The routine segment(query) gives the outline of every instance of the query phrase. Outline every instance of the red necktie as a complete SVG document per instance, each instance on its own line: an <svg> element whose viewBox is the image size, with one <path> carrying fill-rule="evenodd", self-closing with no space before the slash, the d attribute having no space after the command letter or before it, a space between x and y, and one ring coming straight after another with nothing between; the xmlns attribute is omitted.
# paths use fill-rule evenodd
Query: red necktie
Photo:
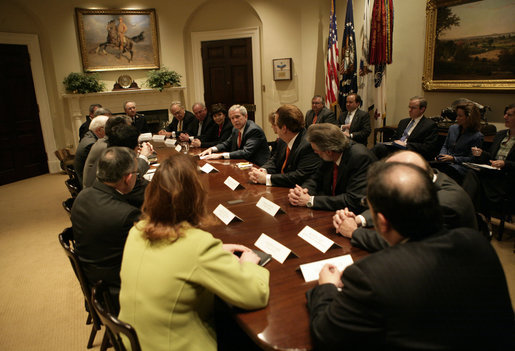
<svg viewBox="0 0 515 351"><path fill-rule="evenodd" d="M312 124L316 124L318 115L316 113L315 116L314 116Z"/></svg>
<svg viewBox="0 0 515 351"><path fill-rule="evenodd" d="M241 132L239 132L238 137L238 148L240 148L241 144Z"/></svg>
<svg viewBox="0 0 515 351"><path fill-rule="evenodd" d="M334 164L333 171L333 176L332 191L332 195L335 196L335 191L337 182L338 172L338 166L335 162Z"/></svg>
<svg viewBox="0 0 515 351"><path fill-rule="evenodd" d="M287 146L286 153L286 154L284 162L281 169L281 173L284 174L284 171L286 164L287 163L290 152L290 148L288 147Z"/></svg>
<svg viewBox="0 0 515 351"><path fill-rule="evenodd" d="M219 128L218 133L218 137L222 136L221 135L221 133L223 125L220 125Z"/></svg>

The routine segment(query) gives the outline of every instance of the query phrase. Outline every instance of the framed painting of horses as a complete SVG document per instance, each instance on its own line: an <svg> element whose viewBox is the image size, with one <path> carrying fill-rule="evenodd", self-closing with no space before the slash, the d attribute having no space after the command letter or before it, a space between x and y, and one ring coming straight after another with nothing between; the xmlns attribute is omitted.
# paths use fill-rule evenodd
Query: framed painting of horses
<svg viewBox="0 0 515 351"><path fill-rule="evenodd" d="M160 68L155 9L132 10L100 9L86 9L76 8L76 13L78 32L83 68L85 72L124 70L149 69Z"/></svg>

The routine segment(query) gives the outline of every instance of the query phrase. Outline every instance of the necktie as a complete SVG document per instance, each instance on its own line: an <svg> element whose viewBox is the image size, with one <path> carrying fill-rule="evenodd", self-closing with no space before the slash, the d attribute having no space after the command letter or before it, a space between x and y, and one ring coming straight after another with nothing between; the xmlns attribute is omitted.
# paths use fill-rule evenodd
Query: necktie
<svg viewBox="0 0 515 351"><path fill-rule="evenodd" d="M411 128L414 123L414 120L412 119L404 131L404 132L400 140L404 142L408 138L408 134Z"/></svg>
<svg viewBox="0 0 515 351"><path fill-rule="evenodd" d="M284 171L286 164L287 163L290 152L290 148L288 147L287 146L286 153L286 154L284 162L281 169L281 173L284 174Z"/></svg>
<svg viewBox="0 0 515 351"><path fill-rule="evenodd" d="M178 123L177 131L182 131L182 121L181 119Z"/></svg>
<svg viewBox="0 0 515 351"><path fill-rule="evenodd" d="M199 125L197 133L197 136L200 136L202 132L202 128L203 122L201 121L199 121Z"/></svg>
<svg viewBox="0 0 515 351"><path fill-rule="evenodd" d="M352 113L347 113L347 114L344 124L346 124L346 125L351 123L351 117Z"/></svg>
<svg viewBox="0 0 515 351"><path fill-rule="evenodd" d="M332 193L333 197L335 195L335 191L337 182L338 172L338 166L335 161L334 163L333 170L333 178L332 189Z"/></svg>
<svg viewBox="0 0 515 351"><path fill-rule="evenodd" d="M316 124L318 116L316 113L315 116L314 116L312 124Z"/></svg>
<svg viewBox="0 0 515 351"><path fill-rule="evenodd" d="M224 126L220 125L218 131L218 137L222 136L221 135L222 127Z"/></svg>
<svg viewBox="0 0 515 351"><path fill-rule="evenodd" d="M241 144L241 136L242 138L241 133L240 131L238 134L238 148L240 148Z"/></svg>

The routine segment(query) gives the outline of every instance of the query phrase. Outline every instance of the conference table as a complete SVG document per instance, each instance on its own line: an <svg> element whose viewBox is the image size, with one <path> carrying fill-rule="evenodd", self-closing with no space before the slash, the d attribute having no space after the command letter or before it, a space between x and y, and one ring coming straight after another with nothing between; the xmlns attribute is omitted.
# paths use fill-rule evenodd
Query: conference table
<svg viewBox="0 0 515 351"><path fill-rule="evenodd" d="M246 160L230 160L220 159L207 161L219 172L211 173L202 173L201 177L208 194L208 209L210 213L221 203L243 221L232 222L227 225L218 220L219 224L213 225L207 229L215 237L220 239L225 243L234 243L241 244L256 250L254 243L264 233L290 249L295 254L286 259L283 264L273 259L265 266L270 272L270 295L268 307L253 311L234 310L234 319L259 347L265 350L311 350L313 346L309 329L309 317L306 305L305 292L317 285L316 281L306 283L299 268L299 265L343 255L350 254L354 261L366 255L365 251L352 247L349 240L336 233L332 223L333 211L323 211L300 207L291 206L288 201L288 188L274 187L254 184L249 181L248 169L240 169L237 164ZM337 243L324 254L297 235L306 226L310 227ZM255 206L262 196L280 206L285 213L279 213L273 216ZM153 142L159 161L176 151L163 143ZM230 176L240 183L245 188L232 190L223 182ZM202 149L190 149L189 154L198 154ZM207 162L199 159L197 164L201 167Z"/></svg>

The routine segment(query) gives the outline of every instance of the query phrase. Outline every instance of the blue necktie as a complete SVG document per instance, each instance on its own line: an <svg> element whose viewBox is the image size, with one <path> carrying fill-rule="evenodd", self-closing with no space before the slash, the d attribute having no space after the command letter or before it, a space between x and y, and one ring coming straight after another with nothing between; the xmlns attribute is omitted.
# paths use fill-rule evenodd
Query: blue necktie
<svg viewBox="0 0 515 351"><path fill-rule="evenodd" d="M410 123L408 125L404 131L404 132L400 140L404 142L408 137L408 133L412 126L414 122L413 118Z"/></svg>

